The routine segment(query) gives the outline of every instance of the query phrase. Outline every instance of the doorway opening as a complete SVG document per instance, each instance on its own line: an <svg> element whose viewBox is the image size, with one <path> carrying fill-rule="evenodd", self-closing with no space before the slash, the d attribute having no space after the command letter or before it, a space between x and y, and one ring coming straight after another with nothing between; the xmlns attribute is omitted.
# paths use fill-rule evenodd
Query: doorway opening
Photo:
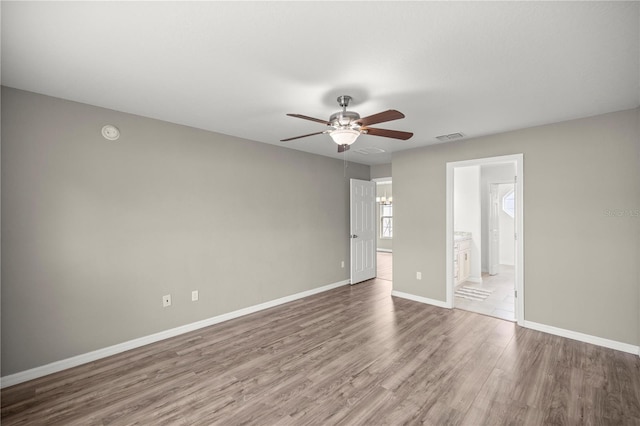
<svg viewBox="0 0 640 426"><path fill-rule="evenodd" d="M522 154L447 163L447 208L446 239L447 261L447 294L446 307L463 309L517 322L522 325L524 318L523 261L523 179Z"/></svg>
<svg viewBox="0 0 640 426"><path fill-rule="evenodd" d="M392 281L393 255L393 226L394 222L393 215L393 189L391 177L372 179L376 184L376 208L377 248L377 278L383 280Z"/></svg>
<svg viewBox="0 0 640 426"><path fill-rule="evenodd" d="M377 251L377 273L376 278L381 280L392 281L393 260L393 256L391 252L387 252Z"/></svg>

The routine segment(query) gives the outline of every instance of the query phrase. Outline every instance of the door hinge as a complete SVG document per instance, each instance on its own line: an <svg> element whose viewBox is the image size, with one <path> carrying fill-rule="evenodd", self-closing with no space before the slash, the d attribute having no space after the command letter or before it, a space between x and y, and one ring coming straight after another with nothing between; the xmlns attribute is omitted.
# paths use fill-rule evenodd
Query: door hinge
<svg viewBox="0 0 640 426"><path fill-rule="evenodd" d="M514 297L517 298L518 297L517 294L517 290L514 290Z"/></svg>
<svg viewBox="0 0 640 426"><path fill-rule="evenodd" d="M518 238L517 237L517 233L514 233L514 239L517 240Z"/></svg>

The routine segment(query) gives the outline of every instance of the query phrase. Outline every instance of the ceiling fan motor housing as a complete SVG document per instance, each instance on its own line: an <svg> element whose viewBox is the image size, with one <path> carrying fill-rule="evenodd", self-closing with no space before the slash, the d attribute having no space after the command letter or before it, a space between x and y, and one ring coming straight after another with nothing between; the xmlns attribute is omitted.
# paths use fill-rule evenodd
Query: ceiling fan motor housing
<svg viewBox="0 0 640 426"><path fill-rule="evenodd" d="M358 113L351 111L340 111L335 113L330 116L329 121L333 127L341 127L348 126L360 119L360 115Z"/></svg>

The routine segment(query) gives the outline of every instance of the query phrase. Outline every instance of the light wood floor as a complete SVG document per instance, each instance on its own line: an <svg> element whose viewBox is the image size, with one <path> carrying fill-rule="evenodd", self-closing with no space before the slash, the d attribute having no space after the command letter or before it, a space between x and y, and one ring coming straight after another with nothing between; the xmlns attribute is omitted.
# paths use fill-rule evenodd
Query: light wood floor
<svg viewBox="0 0 640 426"><path fill-rule="evenodd" d="M392 281L392 261L393 257L392 253L388 252L377 252L377 273L376 277L383 280Z"/></svg>
<svg viewBox="0 0 640 426"><path fill-rule="evenodd" d="M2 395L2 425L83 425L106 424L180 425L243 424L268 425L335 425L430 424L437 425L640 424L640 362L639 357L522 328L510 322L460 310L444 309L390 296L391 282L383 280L372 280L352 287L347 286L167 340L3 390Z"/></svg>

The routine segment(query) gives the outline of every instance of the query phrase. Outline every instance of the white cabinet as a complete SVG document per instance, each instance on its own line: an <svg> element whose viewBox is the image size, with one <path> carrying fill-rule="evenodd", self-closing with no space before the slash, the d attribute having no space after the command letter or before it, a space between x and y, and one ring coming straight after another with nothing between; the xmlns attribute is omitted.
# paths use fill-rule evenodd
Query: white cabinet
<svg viewBox="0 0 640 426"><path fill-rule="evenodd" d="M454 241L454 277L456 285L467 280L470 274L470 251L471 239L463 239Z"/></svg>

